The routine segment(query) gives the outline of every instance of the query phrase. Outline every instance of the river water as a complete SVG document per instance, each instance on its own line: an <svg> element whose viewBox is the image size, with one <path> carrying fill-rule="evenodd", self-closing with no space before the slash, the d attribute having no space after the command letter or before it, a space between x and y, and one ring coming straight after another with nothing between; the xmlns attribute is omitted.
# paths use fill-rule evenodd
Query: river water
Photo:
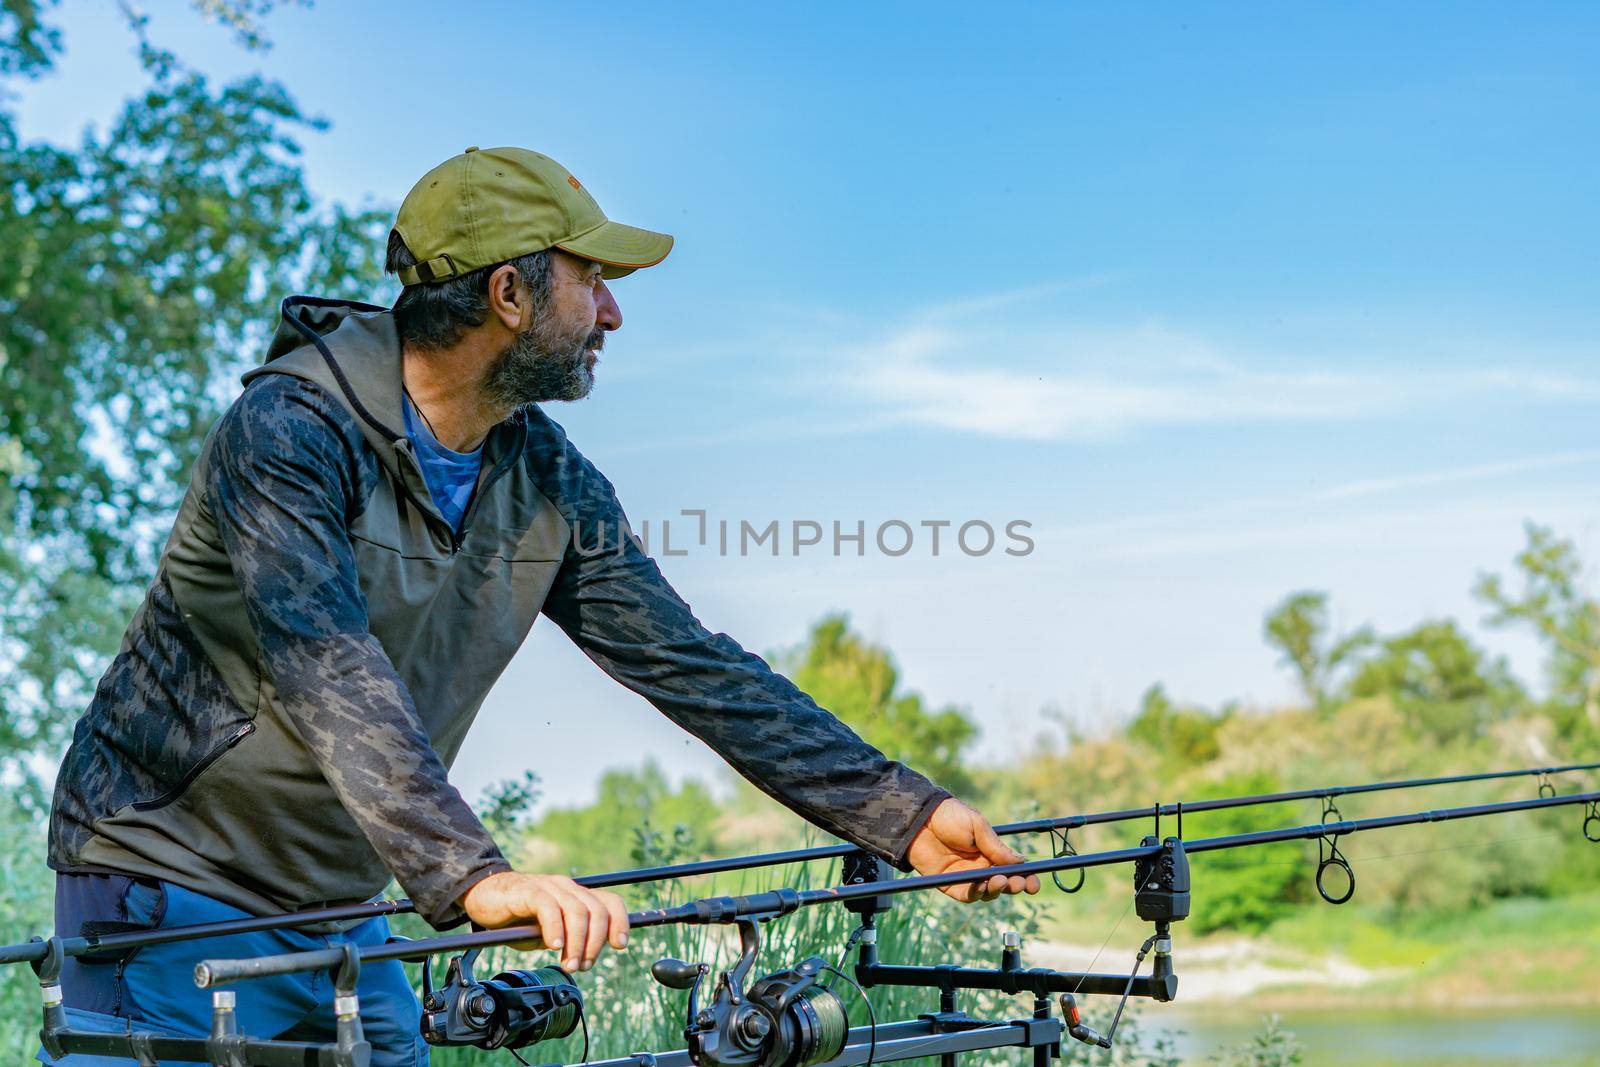
<svg viewBox="0 0 1600 1067"><path fill-rule="evenodd" d="M1488 1010L1466 1013L1341 1011L1279 1013L1281 1027L1294 1033L1305 1052L1301 1067L1476 1067L1480 1065L1542 1065L1546 1067L1600 1066L1600 1009L1531 1010L1520 1008L1497 1014ZM1213 1012L1192 1009L1144 1012L1139 1023L1146 1036L1164 1034L1172 1038L1185 1063L1203 1063L1221 1049L1247 1042L1261 1030L1261 1017L1234 1012Z"/></svg>

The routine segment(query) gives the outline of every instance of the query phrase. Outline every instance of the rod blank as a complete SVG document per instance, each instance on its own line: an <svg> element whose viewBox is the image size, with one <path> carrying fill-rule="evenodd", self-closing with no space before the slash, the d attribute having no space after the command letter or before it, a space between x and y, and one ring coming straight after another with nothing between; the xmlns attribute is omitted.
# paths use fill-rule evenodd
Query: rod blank
<svg viewBox="0 0 1600 1067"><path fill-rule="evenodd" d="M1130 821L1151 817L1158 810L1162 816L1210 811L1395 790L1568 773L1600 769L1600 762L1583 763L1324 787L1055 817L997 825L994 831L1002 836ZM397 899L195 925L145 933L126 933L93 938L62 938L63 950L68 957L209 937L355 920L415 911L410 900ZM760 868L840 857L860 850L854 845L839 844L582 876L574 880L589 888L604 888ZM47 952L43 940L0 947L0 964L41 961Z"/></svg>
<svg viewBox="0 0 1600 1067"><path fill-rule="evenodd" d="M708 898L672 907L631 913L628 919L632 928L731 921L736 918L785 914L798 907L971 883L999 875L1036 875L1065 870L1124 864L1161 854L1160 844L989 867L975 879L972 872L956 872L801 891L787 889L735 897ZM1586 793L1426 811L1185 841L1184 850L1191 855L1296 840L1310 840L1330 835L1343 836L1372 830L1600 802L1599 791ZM323 950L246 959L203 960L196 968L196 985L207 988L251 977L262 977L333 968L343 961L343 952ZM538 938L538 926L532 924L361 948L361 962L396 959L420 960L435 954L508 944Z"/></svg>

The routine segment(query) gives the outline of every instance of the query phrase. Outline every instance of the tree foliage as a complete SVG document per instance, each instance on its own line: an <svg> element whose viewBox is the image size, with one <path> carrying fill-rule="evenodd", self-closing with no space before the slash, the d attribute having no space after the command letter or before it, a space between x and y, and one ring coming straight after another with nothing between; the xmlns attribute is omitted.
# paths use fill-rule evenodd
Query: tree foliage
<svg viewBox="0 0 1600 1067"><path fill-rule="evenodd" d="M143 39L143 17L132 15L149 84L126 103L104 133L88 132L74 145L24 141L0 98L0 244L6 251L6 270L0 276L0 466L7 476L0 504L0 746L12 757L59 743L61 726L81 709L152 573L159 546L204 433L234 390L236 374L260 356L280 298L303 287L344 296L371 296L379 276L382 215L318 203L307 188L298 138L325 125L303 114L282 85L254 78L216 87ZM45 20L51 4L5 0L0 19L0 90L49 70L60 36ZM239 32L271 4L200 5L240 16Z"/></svg>
<svg viewBox="0 0 1600 1067"><path fill-rule="evenodd" d="M716 799L702 782L690 779L675 788L654 759L637 770L616 767L601 774L596 801L587 805L552 809L531 825L531 834L557 850L559 866L574 873L593 873L624 868L640 863L660 863L718 853L720 846L714 824L720 813Z"/></svg>
<svg viewBox="0 0 1600 1067"><path fill-rule="evenodd" d="M476 813L497 841L507 841L524 829L541 794L538 775L533 770L525 770L521 777L500 781L488 787L476 807Z"/></svg>
<svg viewBox="0 0 1600 1067"><path fill-rule="evenodd" d="M1199 766L1214 760L1220 752L1217 735L1220 727L1229 717L1229 713L1211 714L1203 709L1179 707L1167 693L1164 686L1158 683L1146 690L1141 699L1140 708L1126 729L1130 738L1185 766Z"/></svg>
<svg viewBox="0 0 1600 1067"><path fill-rule="evenodd" d="M1412 629L1379 642L1374 653L1363 661L1351 679L1345 694L1352 699L1386 695L1423 734L1445 741L1460 736L1478 736L1520 707L1526 696L1503 657L1492 657L1468 638L1453 619L1425 621Z"/></svg>
<svg viewBox="0 0 1600 1067"><path fill-rule="evenodd" d="M1547 672L1556 700L1582 709L1582 719L1591 735L1600 734L1600 600L1584 587L1582 566L1574 543L1557 537L1551 529L1530 523L1525 528L1527 543L1513 562L1521 578L1521 589L1514 593L1497 573L1481 575L1475 589L1476 595L1491 606L1490 625L1531 627L1546 644Z"/></svg>
<svg viewBox="0 0 1600 1067"><path fill-rule="evenodd" d="M0 0L0 77L11 75L34 75L49 68L60 49L60 34L57 28L48 24L45 19L45 9L55 6L56 0Z"/></svg>
<svg viewBox="0 0 1600 1067"><path fill-rule="evenodd" d="M1292 843L1222 851L1206 855L1194 883L1192 915L1187 924L1199 932L1220 929L1259 931L1287 913L1292 904L1303 896L1305 872L1299 865L1300 846ZM1245 807L1188 816L1185 820L1187 837L1209 837L1248 832L1262 828L1260 813ZM1192 794L1197 799L1280 791L1284 787L1278 778L1265 773L1237 774L1208 783Z"/></svg>
<svg viewBox="0 0 1600 1067"><path fill-rule="evenodd" d="M1282 1028L1280 1017L1274 1014L1262 1019L1262 1029L1243 1042L1220 1051L1211 1059L1223 1067L1294 1067L1304 1061L1304 1048L1292 1032Z"/></svg>
<svg viewBox="0 0 1600 1067"><path fill-rule="evenodd" d="M1334 681L1339 671L1353 661L1374 640L1371 631L1364 627L1340 638L1332 637L1328 615L1328 594L1320 591L1300 591L1290 595L1268 612L1263 623L1264 636L1269 645L1280 652L1281 661L1294 670L1304 695L1316 707L1325 708L1333 694Z"/></svg>
<svg viewBox="0 0 1600 1067"><path fill-rule="evenodd" d="M836 614L824 617L812 629L805 645L787 660L793 663L790 675L795 684L891 758L898 759L955 792L962 793L972 790L972 780L964 765L966 753L979 732L970 717L955 707L930 710L919 693L901 691L899 671L888 651L870 643L849 629L848 616Z"/></svg>

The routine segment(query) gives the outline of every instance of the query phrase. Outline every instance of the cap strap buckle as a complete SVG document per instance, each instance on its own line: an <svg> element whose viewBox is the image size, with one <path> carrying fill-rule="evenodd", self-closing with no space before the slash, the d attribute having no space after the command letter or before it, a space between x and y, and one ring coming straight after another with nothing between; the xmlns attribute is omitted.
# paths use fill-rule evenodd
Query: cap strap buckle
<svg viewBox="0 0 1600 1067"><path fill-rule="evenodd" d="M453 261L448 253L444 253L434 258L399 270L398 276L404 286L414 285L449 279L459 273Z"/></svg>

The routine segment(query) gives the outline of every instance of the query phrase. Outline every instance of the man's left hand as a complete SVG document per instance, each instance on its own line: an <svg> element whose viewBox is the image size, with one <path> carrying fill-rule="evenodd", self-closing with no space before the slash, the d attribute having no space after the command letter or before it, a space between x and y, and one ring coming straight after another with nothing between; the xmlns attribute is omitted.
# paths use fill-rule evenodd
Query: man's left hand
<svg viewBox="0 0 1600 1067"><path fill-rule="evenodd" d="M978 812L953 797L942 802L910 845L906 859L921 875L933 875L1024 862L1023 856L1002 842L988 821ZM942 887L941 891L959 901L991 900L1002 894L1039 893L1040 883L1036 876L1008 876L995 875L985 880Z"/></svg>

